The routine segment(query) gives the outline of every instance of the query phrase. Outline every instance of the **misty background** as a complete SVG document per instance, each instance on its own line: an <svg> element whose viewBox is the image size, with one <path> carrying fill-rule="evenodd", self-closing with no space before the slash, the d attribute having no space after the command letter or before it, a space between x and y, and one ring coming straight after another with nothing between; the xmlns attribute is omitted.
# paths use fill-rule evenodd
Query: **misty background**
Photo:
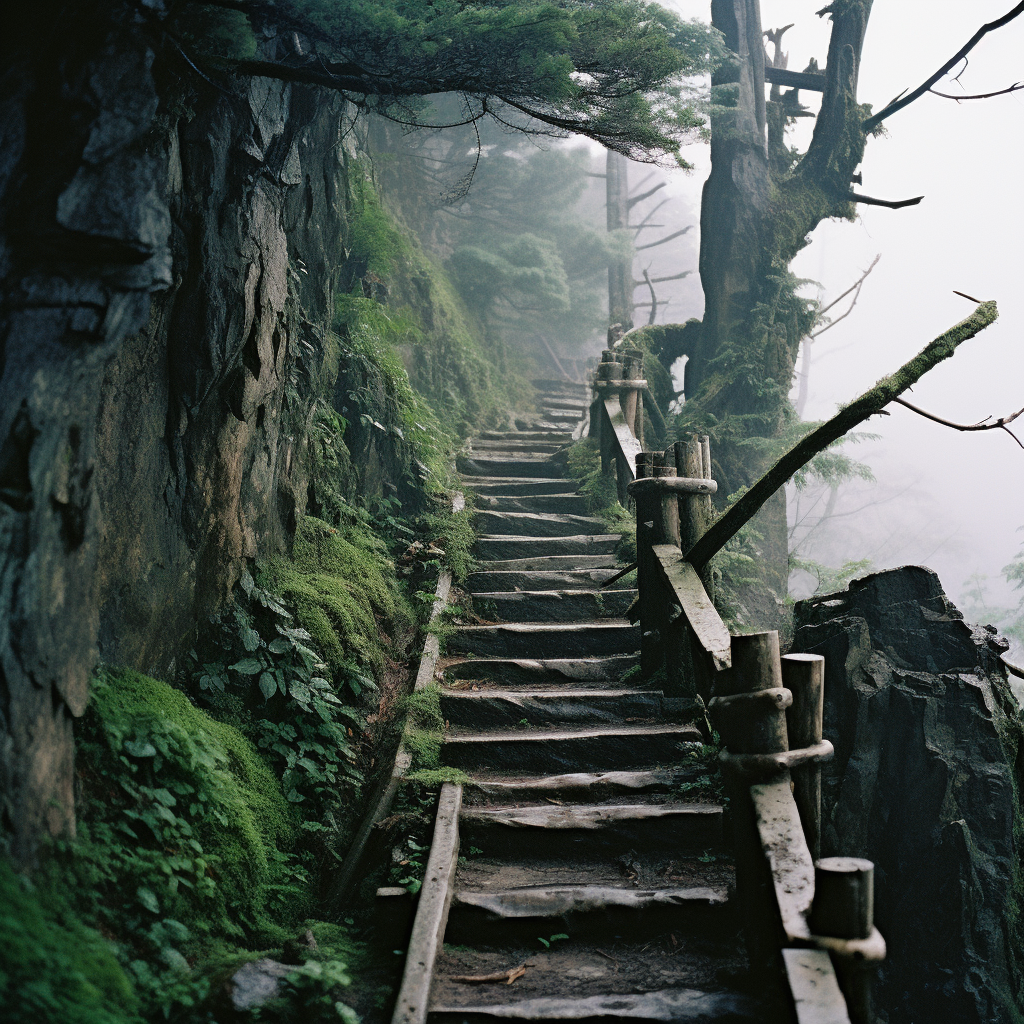
<svg viewBox="0 0 1024 1024"><path fill-rule="evenodd" d="M957 102L927 94L886 121L887 137L868 141L860 193L891 200L925 195L919 206L893 210L859 205L857 221L824 221L791 266L797 276L811 280L802 293L828 304L854 283L877 255L881 256L850 315L813 342L804 419L823 419L910 358L929 341L970 313L975 306L953 291L999 302L999 320L925 377L905 398L935 414L962 424L1009 414L1024 406L1024 203L1021 186L1024 163L1024 91L985 100ZM1000 574L1024 542L1024 451L1003 431L960 433L893 405L888 416L872 418L860 431L878 436L846 447L849 455L869 465L875 480L842 484L827 521L819 523L829 492L789 493L799 556L836 566L868 559L875 570L914 562L936 569L949 596L966 612L973 605L1016 607L1020 596ZM983 0L969 5L948 0L878 0L872 8L859 80L858 98L878 110L901 91L914 88L960 49L981 25L1005 13L1008 0ZM659 287L659 300L671 300L656 321L681 322L704 312L697 268L700 196L710 165L708 145L694 143L683 150L694 172L665 171L673 201L658 212L666 233L690 223L695 227L670 248L638 253L637 272L649 264L660 274L693 267L691 277ZM947 92L979 93L1002 89L1024 78L1024 23L1016 21L982 40L957 84L947 79L935 87ZM762 15L765 30L795 23L782 40L791 70L801 71L813 56L824 69L831 21L814 16L821 3L763 0ZM685 17L709 18L708 4L678 0L666 4ZM805 150L815 121L807 117L788 136L789 144ZM797 572L791 581L794 596L807 596L818 581ZM821 94L801 92L801 103L816 113ZM631 164L631 183L641 180L650 169ZM833 318L847 309L848 301L830 311ZM1024 416L1015 425L1024 440Z"/></svg>

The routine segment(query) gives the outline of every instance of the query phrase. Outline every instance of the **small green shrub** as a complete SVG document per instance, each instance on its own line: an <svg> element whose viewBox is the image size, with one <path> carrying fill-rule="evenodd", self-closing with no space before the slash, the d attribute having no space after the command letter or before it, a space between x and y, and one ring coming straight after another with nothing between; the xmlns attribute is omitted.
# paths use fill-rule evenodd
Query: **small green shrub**
<svg viewBox="0 0 1024 1024"><path fill-rule="evenodd" d="M10 1024L126 1024L137 1021L138 1000L110 945L96 931L85 926L66 901L17 874L5 858L0 858L0 1016Z"/></svg>

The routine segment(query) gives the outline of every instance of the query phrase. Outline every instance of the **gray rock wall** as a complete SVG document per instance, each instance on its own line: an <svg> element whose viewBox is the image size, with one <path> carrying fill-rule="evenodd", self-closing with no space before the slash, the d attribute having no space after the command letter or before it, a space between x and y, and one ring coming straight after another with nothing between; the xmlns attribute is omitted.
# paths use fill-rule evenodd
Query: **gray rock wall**
<svg viewBox="0 0 1024 1024"><path fill-rule="evenodd" d="M74 829L72 722L86 707L89 674L98 658L164 675L187 645L197 616L213 611L229 592L243 557L283 548L306 499L304 424L320 377L337 273L345 258L347 176L338 100L267 81L213 89L180 62L155 59L151 27L131 9L109 4L41 4L21 11L5 36L0 84L0 268L3 308L0 329L0 790L5 827L13 833L16 856L30 861L40 835Z"/></svg>
<svg viewBox="0 0 1024 1024"><path fill-rule="evenodd" d="M1024 770L1021 715L998 657L1007 645L987 629L970 627L944 595L936 574L922 567L905 567L854 581L846 592L798 602L793 650L825 655L825 736L835 743L836 755L823 778L823 855L863 855L876 863L876 921L890 949L876 994L891 1024L934 1022L996 1024L1022 1019L1021 845L1024 840L1021 793Z"/></svg>

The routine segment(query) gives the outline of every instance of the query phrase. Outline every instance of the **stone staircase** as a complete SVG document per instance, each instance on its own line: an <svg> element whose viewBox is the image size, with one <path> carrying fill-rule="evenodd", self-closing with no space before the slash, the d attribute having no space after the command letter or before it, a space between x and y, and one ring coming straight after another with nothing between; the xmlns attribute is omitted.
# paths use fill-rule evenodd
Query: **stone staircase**
<svg viewBox="0 0 1024 1024"><path fill-rule="evenodd" d="M723 808L717 801L686 795L697 791L699 730L684 721L688 703L638 684L639 630L623 617L636 591L597 588L620 568L615 552L619 540L588 514L559 457L586 408L587 392L583 386L541 380L542 414L515 432L483 434L459 462L466 484L476 494L479 569L466 581L476 612L494 623L460 627L449 640L442 668L442 712L447 724L440 760L467 773L458 820L460 851L443 948L434 964L428 1012L432 1024L458 1024L508 1018L531 1020L769 1021L743 983L747 970L732 906L733 874L723 836Z"/></svg>

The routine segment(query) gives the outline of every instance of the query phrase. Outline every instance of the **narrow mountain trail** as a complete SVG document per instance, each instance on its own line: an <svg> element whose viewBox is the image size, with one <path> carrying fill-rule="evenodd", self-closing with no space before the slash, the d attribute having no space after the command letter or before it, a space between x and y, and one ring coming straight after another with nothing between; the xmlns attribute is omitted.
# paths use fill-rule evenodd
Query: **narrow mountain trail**
<svg viewBox="0 0 1024 1024"><path fill-rule="evenodd" d="M483 434L459 463L465 483L476 494L479 568L466 581L476 611L495 623L458 627L449 640L442 667L443 763L468 773L468 784L445 787L439 821L459 830L454 878L428 870L421 900L451 901L437 960L420 962L431 1023L440 1024L507 1018L530 1020L766 1021L744 988L748 968L732 906L733 872L723 834L723 807L698 785L700 732L682 719L689 703L638 685L640 631L623 617L636 591L597 588L620 568L615 553L619 538L604 532L602 521L588 516L556 453L567 446L589 400L585 386L538 381L544 413L524 431ZM419 1020L410 1001L399 999L395 1021ZM430 896L440 877L446 891Z"/></svg>

